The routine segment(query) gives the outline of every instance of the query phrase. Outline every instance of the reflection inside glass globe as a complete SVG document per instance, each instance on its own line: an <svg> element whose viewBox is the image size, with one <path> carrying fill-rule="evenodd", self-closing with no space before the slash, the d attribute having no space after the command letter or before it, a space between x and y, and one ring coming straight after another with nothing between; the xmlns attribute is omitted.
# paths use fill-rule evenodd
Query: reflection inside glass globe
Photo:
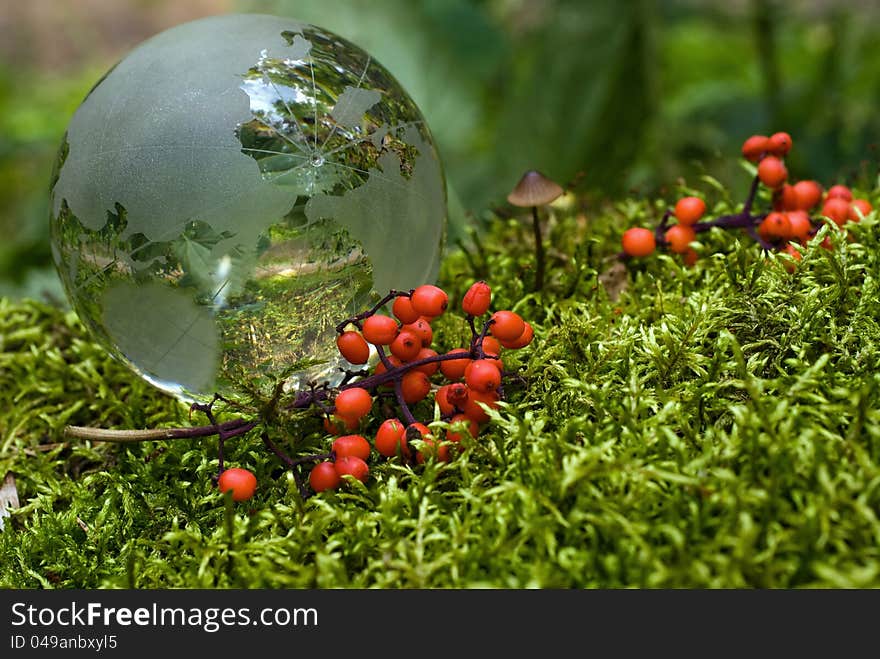
<svg viewBox="0 0 880 659"><path fill-rule="evenodd" d="M74 309L99 341L151 383L189 402L213 395L269 394L277 381L297 389L314 380L338 381L346 364L335 351L335 324L369 306L389 289L410 289L436 278L446 222L445 188L442 169L428 129L417 107L392 76L363 50L322 29L271 16L229 15L194 21L159 34L129 54L93 88L72 119L58 157L51 187L53 256Z"/></svg>

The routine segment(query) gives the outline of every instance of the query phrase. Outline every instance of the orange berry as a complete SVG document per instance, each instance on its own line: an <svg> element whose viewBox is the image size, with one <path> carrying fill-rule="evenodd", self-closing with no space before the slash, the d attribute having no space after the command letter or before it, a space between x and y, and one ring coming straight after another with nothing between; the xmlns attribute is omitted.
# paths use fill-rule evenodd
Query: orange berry
<svg viewBox="0 0 880 659"><path fill-rule="evenodd" d="M349 455L353 455L367 461L370 454L370 446L366 438L361 435L351 434L353 435L344 435L337 438L333 441L331 449L335 455L336 459Z"/></svg>
<svg viewBox="0 0 880 659"><path fill-rule="evenodd" d="M239 502L248 500L252 498L255 492L257 485L257 480L254 474L247 469L237 468L230 468L223 471L220 475L218 482L218 487L221 493L231 491L233 501Z"/></svg>
<svg viewBox="0 0 880 659"><path fill-rule="evenodd" d="M849 218L850 209L851 205L850 201L840 196L827 197L822 207L822 214L835 222L838 226L842 226Z"/></svg>
<svg viewBox="0 0 880 659"><path fill-rule="evenodd" d="M398 324L392 317L376 314L364 320L362 326L362 335L367 341L376 345L390 345L396 337L398 332Z"/></svg>
<svg viewBox="0 0 880 659"><path fill-rule="evenodd" d="M386 457L392 457L397 455L398 449L404 457L409 457L409 452L404 432L405 428L402 422L395 418L384 420L380 426L375 437L374 445L378 453Z"/></svg>
<svg viewBox="0 0 880 659"><path fill-rule="evenodd" d="M666 232L664 236L666 243L670 250L676 253L682 253L686 252L691 242L695 239L696 235L694 229L686 225L678 224L670 227Z"/></svg>
<svg viewBox="0 0 880 659"><path fill-rule="evenodd" d="M489 332L499 341L506 340L514 340L520 336L525 328L525 322L517 313L507 310L502 310L494 313L491 317L493 321L489 328Z"/></svg>
<svg viewBox="0 0 880 659"><path fill-rule="evenodd" d="M500 356L502 345L499 340L492 336L485 336L482 341L482 350L485 355L489 355Z"/></svg>
<svg viewBox="0 0 880 659"><path fill-rule="evenodd" d="M464 414L469 418L479 424L488 422L489 418L488 414L478 403L484 403L491 409L497 407L497 403L499 399L497 392L480 392L469 390L467 399L462 407Z"/></svg>
<svg viewBox="0 0 880 659"><path fill-rule="evenodd" d="M462 424L466 424L467 432L471 438L476 438L479 432L479 427L477 423L463 414L455 414L450 420L450 425ZM447 430L446 439L453 442L460 442L464 436L462 431L450 429Z"/></svg>
<svg viewBox="0 0 880 659"><path fill-rule="evenodd" d="M340 477L347 475L353 476L362 482L366 482L369 472L369 468L366 462L362 459L358 457L349 455L338 459L334 463L335 470Z"/></svg>
<svg viewBox="0 0 880 659"><path fill-rule="evenodd" d="M406 330L401 330L390 346L390 350L393 355L404 361L410 361L414 359L422 348L422 343L420 338L413 332Z"/></svg>
<svg viewBox="0 0 880 659"><path fill-rule="evenodd" d="M461 307L466 314L473 316L479 316L487 312L491 302L491 289L483 280L473 283L462 299Z"/></svg>
<svg viewBox="0 0 880 659"><path fill-rule="evenodd" d="M467 367L465 371L465 382L470 390L482 392L487 392L496 391L501 383L501 373L497 364L498 360L488 359L473 360Z"/></svg>
<svg viewBox="0 0 880 659"><path fill-rule="evenodd" d="M688 248L688 250L684 252L683 256L683 260L684 264L690 267L694 265L698 259L698 255L696 251L692 248Z"/></svg>
<svg viewBox="0 0 880 659"><path fill-rule="evenodd" d="M644 257L650 255L655 250L656 244L654 232L646 228L638 227L633 227L624 232L622 239L622 247L625 254L632 257Z"/></svg>
<svg viewBox="0 0 880 659"><path fill-rule="evenodd" d="M767 151L776 156L781 157L785 156L789 151L792 145L792 141L790 135L785 132L776 132L768 138Z"/></svg>
<svg viewBox="0 0 880 659"><path fill-rule="evenodd" d="M423 447L416 453L416 460L420 465L433 456L437 461L446 462L449 460L449 446L437 443L432 439L425 437Z"/></svg>
<svg viewBox="0 0 880 659"><path fill-rule="evenodd" d="M768 150L768 138L763 135L752 135L744 141L741 149L743 157L752 162L757 162Z"/></svg>
<svg viewBox="0 0 880 659"><path fill-rule="evenodd" d="M411 300L408 296L403 295L396 297L392 305L392 314L399 320L401 324L406 324L414 322L420 318L421 314L416 311L412 305Z"/></svg>
<svg viewBox="0 0 880 659"><path fill-rule="evenodd" d="M467 401L470 391L464 383L453 383L448 386L446 397L450 404L461 407Z"/></svg>
<svg viewBox="0 0 880 659"><path fill-rule="evenodd" d="M401 331L407 331L412 332L419 337L423 347L428 347L431 345L433 338L433 331L428 321L421 317L413 323L409 323L402 326Z"/></svg>
<svg viewBox="0 0 880 659"><path fill-rule="evenodd" d="M325 431L331 435L338 435L358 429L360 419L356 418L343 417L337 414L325 417L323 424Z"/></svg>
<svg viewBox="0 0 880 659"><path fill-rule="evenodd" d="M706 204L700 197L690 196L679 199L674 208L674 213L680 224L685 225L693 225L702 217L706 210Z"/></svg>
<svg viewBox="0 0 880 659"><path fill-rule="evenodd" d="M815 206L820 202L822 195L822 187L815 181L811 180L797 181L793 186L796 192L798 199L798 209L805 210L809 210Z"/></svg>
<svg viewBox="0 0 880 659"><path fill-rule="evenodd" d="M800 198L794 185L784 184L778 192L778 196L782 210L787 211L797 210L800 206Z"/></svg>
<svg viewBox="0 0 880 659"><path fill-rule="evenodd" d="M812 229L812 224L806 210L795 210L787 213L790 226L790 237L797 239L803 242L807 240Z"/></svg>
<svg viewBox="0 0 880 659"><path fill-rule="evenodd" d="M401 389L404 401L408 404L412 404L420 401L427 397L431 389L431 384L429 378L423 371L413 370L406 373L401 380Z"/></svg>
<svg viewBox="0 0 880 659"><path fill-rule="evenodd" d="M848 216L851 221L855 222L859 222L863 216L867 216L872 210L871 204L865 199L854 199L851 204L850 210Z"/></svg>
<svg viewBox="0 0 880 659"><path fill-rule="evenodd" d="M319 492L336 489L342 483L339 475L336 471L334 463L329 461L324 461L314 466L311 470L309 476L309 484L315 492Z"/></svg>
<svg viewBox="0 0 880 659"><path fill-rule="evenodd" d="M440 315L448 308L448 297L447 293L437 286L431 285L423 285L416 288L411 295L411 301L413 309L423 316L435 317Z"/></svg>
<svg viewBox="0 0 880 659"><path fill-rule="evenodd" d="M767 156L761 160L758 166L758 177L764 185L773 189L777 188L783 184L787 178L788 174L787 170L782 160L775 156Z"/></svg>
<svg viewBox="0 0 880 659"><path fill-rule="evenodd" d="M373 401L372 397L368 391L360 387L352 387L339 392L334 400L335 412L337 415L347 419L360 419L368 414L372 406Z"/></svg>
<svg viewBox="0 0 880 659"><path fill-rule="evenodd" d="M784 251L794 259L798 261L802 259L802 254L791 242L785 245ZM786 270L791 273L795 271L795 265L791 263L786 263L785 266Z"/></svg>
<svg viewBox="0 0 880 659"><path fill-rule="evenodd" d="M419 371L424 373L429 377L435 374L439 370L440 362L430 362L414 368L415 371ZM419 352L412 361L420 361L428 358L435 357L439 354L435 350L428 348L421 348Z"/></svg>
<svg viewBox="0 0 880 659"><path fill-rule="evenodd" d="M832 198L841 198L847 201L852 201L853 197L852 193L849 187L840 184L830 187L826 195L826 200Z"/></svg>
<svg viewBox="0 0 880 659"><path fill-rule="evenodd" d="M528 345L533 339L534 335L534 331L530 324L526 321L524 331L520 337L513 341L509 341L501 342L504 347L510 349L519 349Z"/></svg>
<svg viewBox="0 0 880 659"><path fill-rule="evenodd" d="M462 348L449 351L446 355L461 354L465 357L461 359L452 359L440 362L440 370L445 377L450 380L458 380L462 378L467 367L471 360L468 356L469 350Z"/></svg>
<svg viewBox="0 0 880 659"><path fill-rule="evenodd" d="M370 348L366 341L360 333L356 331L345 331L337 337L336 343L340 353L347 361L353 364L364 364L368 361L370 353Z"/></svg>
<svg viewBox="0 0 880 659"><path fill-rule="evenodd" d="M777 212L770 212L760 224L758 228L758 233L764 240L771 241L779 239L787 239L791 231L790 221L785 213Z"/></svg>

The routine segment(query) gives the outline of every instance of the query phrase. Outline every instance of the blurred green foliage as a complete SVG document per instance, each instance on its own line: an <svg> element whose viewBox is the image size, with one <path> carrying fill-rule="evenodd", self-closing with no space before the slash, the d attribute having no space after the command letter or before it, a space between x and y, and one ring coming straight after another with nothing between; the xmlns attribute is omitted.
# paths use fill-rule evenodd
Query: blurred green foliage
<svg viewBox="0 0 880 659"><path fill-rule="evenodd" d="M854 0L787 3L776 0L752 0L732 3L673 0L385 0L381 2L310 0L235 0L232 10L286 15L333 30L367 49L401 81L422 109L436 137L447 170L455 225L449 235L454 238L465 223L478 221L484 208L499 204L525 170L536 168L594 198L665 194L681 180L692 182L706 172L734 189L747 183L734 157L747 134L787 130L795 138L788 164L792 177L872 186L877 169L876 146L880 133L875 104L880 95L880 55L874 38L880 7ZM28 296L53 286L47 237L46 190L52 158L75 106L111 62L105 56L64 75L20 62L0 64L0 232L0 294Z"/></svg>

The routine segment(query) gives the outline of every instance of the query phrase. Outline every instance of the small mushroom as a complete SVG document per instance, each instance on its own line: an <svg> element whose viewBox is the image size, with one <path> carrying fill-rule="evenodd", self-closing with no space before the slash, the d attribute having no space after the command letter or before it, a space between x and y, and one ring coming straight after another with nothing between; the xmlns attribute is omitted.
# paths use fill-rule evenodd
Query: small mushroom
<svg viewBox="0 0 880 659"><path fill-rule="evenodd" d="M536 261L535 290L541 290L543 286L544 274L544 252L538 214L538 207L551 203L565 192L561 186L538 171L530 170L523 175L515 187L507 197L508 202L516 207L532 208L533 227L536 249Z"/></svg>

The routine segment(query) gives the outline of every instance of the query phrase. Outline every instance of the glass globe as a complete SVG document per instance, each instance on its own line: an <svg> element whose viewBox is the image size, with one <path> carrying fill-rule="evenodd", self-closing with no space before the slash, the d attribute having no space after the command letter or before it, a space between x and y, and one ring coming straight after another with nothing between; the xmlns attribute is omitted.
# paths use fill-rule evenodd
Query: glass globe
<svg viewBox="0 0 880 659"><path fill-rule="evenodd" d="M443 171L428 128L417 106L390 73L363 50L325 29L279 17L249 14L216 16L183 24L150 38L125 57L96 84L73 116L61 145L51 183L51 241L56 265L74 310L100 343L149 382L187 402L203 400L213 395L269 394L277 384L299 389L311 381L338 382L346 364L335 348L335 324L369 307L391 289L407 290L435 280L445 236L446 202Z"/></svg>

